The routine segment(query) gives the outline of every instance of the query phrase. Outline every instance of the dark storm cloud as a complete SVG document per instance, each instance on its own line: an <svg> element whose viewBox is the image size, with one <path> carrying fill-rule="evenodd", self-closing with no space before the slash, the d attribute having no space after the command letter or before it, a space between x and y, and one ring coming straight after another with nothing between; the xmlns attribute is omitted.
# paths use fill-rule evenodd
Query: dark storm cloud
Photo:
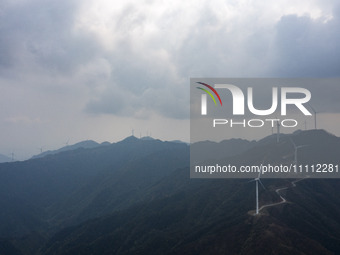
<svg viewBox="0 0 340 255"><path fill-rule="evenodd" d="M92 114L109 114L130 117L145 117L149 114L156 113L170 118L181 119L188 117L189 93L189 77L262 77L266 76L279 77L317 77L340 76L340 33L339 9L334 9L333 18L325 22L323 18L313 19L308 16L300 16L292 15L284 16L275 24L258 24L259 13L254 12L253 16L238 16L233 8L227 8L225 13L219 16L215 6L207 4L189 16L186 10L179 9L163 11L159 19L152 19L156 12L148 12L148 8L154 4L137 5L127 4L111 17L104 22L107 35L101 37L90 26L101 22L89 19L89 23L82 23L82 29L77 29L82 1L67 0L57 1L34 0L14 3L7 2L0 7L0 72L4 75L21 73L21 75L45 75L57 78L61 77L71 86L77 87L73 93L82 87L89 89L88 97L84 99L84 110ZM103 78L97 79L85 69L82 74L79 70L85 66L95 66L99 59L105 59L106 67ZM111 48L105 48L103 42L110 36L114 38ZM24 86L30 86L34 81L26 80ZM180 26L176 25L178 21L182 22Z"/></svg>
<svg viewBox="0 0 340 255"><path fill-rule="evenodd" d="M111 114L119 116L131 116L137 118L148 118L153 113L157 113L169 118L180 119L188 118L189 110L187 102L189 101L188 95L188 91L181 89L177 86L179 84L169 84L166 79L160 79L157 81L151 78L147 82L151 87L140 89L138 94L134 91L130 91L131 87L124 87L124 83L118 80L118 84L111 85L110 89L107 89L95 99L91 100L86 107L86 111L92 114ZM143 86L145 83L142 83L139 76L135 75L132 83ZM159 87L151 86L157 83Z"/></svg>
<svg viewBox="0 0 340 255"><path fill-rule="evenodd" d="M0 53L2 66L8 68L16 68L22 65L31 65L35 63L44 67L46 71L68 72L81 63L87 62L96 50L94 41L88 35L78 34L77 35L72 32L77 5L76 1L49 1L35 0L35 1L11 3L4 4L3 10L0 16Z"/></svg>
<svg viewBox="0 0 340 255"><path fill-rule="evenodd" d="M122 94L118 94L113 91L112 90L110 94L106 91L105 95L101 95L99 99L95 99L89 102L86 109L89 113L96 114L101 114L99 113L108 114L112 114L120 116L125 115L132 115L130 114L132 113L127 110L128 102L126 102L125 98L127 97Z"/></svg>
<svg viewBox="0 0 340 255"><path fill-rule="evenodd" d="M277 53L275 61L272 71L274 75L300 77L332 77L340 75L340 17L339 6L333 10L333 18L327 21L320 19L313 19L308 16L299 17L295 15L283 16L276 26L275 46Z"/></svg>
<svg viewBox="0 0 340 255"><path fill-rule="evenodd" d="M172 55L174 52L170 49L166 48L167 32L155 35L145 35L141 38L137 37L137 42L134 33L135 30L143 30L144 26L147 21L143 16L136 13L136 9L130 6L129 8L125 8L122 15L117 19L116 29L115 33L121 35L119 42L115 49L107 52L107 58L111 66L110 80L106 84L106 89L101 93L96 95L86 106L86 111L92 114L110 114L128 117L146 118L154 113L170 118L179 119L189 118L189 112L188 105L189 97L188 80L178 76L177 67L174 67ZM139 44L139 40L148 40L147 44Z"/></svg>
<svg viewBox="0 0 340 255"><path fill-rule="evenodd" d="M178 30L178 37L185 38L177 49L168 46L166 40L160 40L155 44L148 44L149 48L158 49L164 47L171 57L170 59L176 67L176 74L180 77L257 77L335 77L340 75L340 49L339 12L335 9L332 19L326 21L322 18L314 19L308 16L299 16L293 15L283 16L274 26L266 27L242 28L239 23L234 26L217 19L213 11L207 7L204 13L184 36ZM112 58L113 74L117 88L127 90L126 98L130 96L135 105L131 108L131 103L117 106L113 101L110 108L110 103L105 100L106 96L88 105L88 110L100 113L102 108L109 109L111 114L133 114L133 107L157 112L168 117L181 118L188 116L186 106L189 98L172 92L188 86L188 80L184 79L186 83L177 84L172 73L166 71L168 63L155 58L149 58L144 55L134 53L128 41L132 38L125 37L127 41L122 44L120 52ZM339 111L334 95L337 88L326 91L315 85L312 89L314 95L323 95L318 99L313 97L313 105L324 112L335 112ZM142 23L135 22L137 20L143 23L146 20L134 13L135 9L131 8L123 21L119 21L126 27L134 28ZM260 95L259 100L261 104L269 105L268 97ZM323 98L330 98L326 103L322 103ZM167 34L162 35L167 39Z"/></svg>
<svg viewBox="0 0 340 255"><path fill-rule="evenodd" d="M339 76L340 8L332 8L333 1L312 1L304 0L296 2L286 1L250 1L246 0L232 1L127 1L89 0L0 0L0 125L4 130L1 140L3 148L12 142L13 137L17 140L18 148L22 147L23 139L35 150L45 133L45 138L58 143L66 133L74 133L81 139L88 136L87 132L104 137L104 132L99 132L91 127L106 126L113 121L120 138L126 134L126 125L137 125L147 123L154 126L161 124L164 138L184 127L189 117L189 77L316 77ZM322 85L316 85L310 88L312 95L311 104L320 112L339 112L339 102L340 86L334 86L330 89L323 89ZM270 104L270 91L257 84L254 88L256 106L267 108ZM111 129L105 134L111 138Z"/></svg>

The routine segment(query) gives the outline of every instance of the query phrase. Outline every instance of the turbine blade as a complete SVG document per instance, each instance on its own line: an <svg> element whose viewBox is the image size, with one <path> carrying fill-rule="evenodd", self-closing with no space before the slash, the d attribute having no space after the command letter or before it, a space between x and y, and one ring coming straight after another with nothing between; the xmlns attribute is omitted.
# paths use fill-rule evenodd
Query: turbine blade
<svg viewBox="0 0 340 255"><path fill-rule="evenodd" d="M312 105L308 103L309 107L311 108L314 113L315 115L316 113L315 109L311 106Z"/></svg>
<svg viewBox="0 0 340 255"><path fill-rule="evenodd" d="M258 179L259 179L262 173L263 166L266 156L265 156L262 161L261 166L260 164L260 169L258 175Z"/></svg>
<svg viewBox="0 0 340 255"><path fill-rule="evenodd" d="M262 186L264 190L266 190L265 186L263 184L260 179L258 180L261 185Z"/></svg>
<svg viewBox="0 0 340 255"><path fill-rule="evenodd" d="M290 136L290 140L294 147L295 149L297 147L295 143L294 142Z"/></svg>

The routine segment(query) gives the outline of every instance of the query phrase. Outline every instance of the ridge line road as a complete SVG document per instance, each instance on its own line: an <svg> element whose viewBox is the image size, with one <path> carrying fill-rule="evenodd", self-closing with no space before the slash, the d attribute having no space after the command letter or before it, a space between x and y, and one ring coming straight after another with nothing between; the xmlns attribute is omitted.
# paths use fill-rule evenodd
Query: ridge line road
<svg viewBox="0 0 340 255"><path fill-rule="evenodd" d="M264 205L259 208L259 213L260 213L262 209L269 207L271 207L286 203L290 202L286 200L280 193L280 191L291 188L292 187L296 187L296 183L303 180L307 178L309 178L310 177L305 177L300 179L299 179L291 182L292 185L290 186L276 189L275 191L279 196L281 200L280 202Z"/></svg>

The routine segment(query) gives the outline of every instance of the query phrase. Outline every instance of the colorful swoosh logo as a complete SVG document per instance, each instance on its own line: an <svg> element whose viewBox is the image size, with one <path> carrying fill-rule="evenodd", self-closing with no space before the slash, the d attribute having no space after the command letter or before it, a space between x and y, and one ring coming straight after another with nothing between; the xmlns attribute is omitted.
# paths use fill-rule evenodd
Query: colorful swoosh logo
<svg viewBox="0 0 340 255"><path fill-rule="evenodd" d="M197 83L202 85L210 89L217 97L218 98L221 105L222 107L222 102L220 97L216 90L211 86L205 83L199 82L197 82ZM210 96L213 100L215 104L216 105L217 105L216 101L213 95L209 90L199 87L196 88L202 90L205 92L210 95Z"/></svg>

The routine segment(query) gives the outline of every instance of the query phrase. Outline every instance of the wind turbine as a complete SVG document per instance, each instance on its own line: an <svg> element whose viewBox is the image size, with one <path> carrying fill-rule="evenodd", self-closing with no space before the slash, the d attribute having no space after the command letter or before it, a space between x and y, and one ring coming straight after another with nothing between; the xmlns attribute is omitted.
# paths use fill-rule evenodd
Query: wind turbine
<svg viewBox="0 0 340 255"><path fill-rule="evenodd" d="M297 166L298 160L298 149L300 149L300 148L308 146L309 145L301 145L297 146L291 138L290 139L294 147L294 160L295 166Z"/></svg>
<svg viewBox="0 0 340 255"><path fill-rule="evenodd" d="M70 138L67 140L68 141L64 143L66 147L67 146L69 145Z"/></svg>
<svg viewBox="0 0 340 255"><path fill-rule="evenodd" d="M13 151L12 152L10 155L11 155L11 161L13 162L14 161L14 157L15 155Z"/></svg>
<svg viewBox="0 0 340 255"><path fill-rule="evenodd" d="M280 124L278 120L277 122L277 143L279 143L280 139Z"/></svg>
<svg viewBox="0 0 340 255"><path fill-rule="evenodd" d="M265 189L265 188L260 179L260 175L262 170L262 164L261 166L261 170L258 175L258 177L253 180L256 182L256 215L260 214L259 213L259 207L258 192L258 184L259 182L264 189Z"/></svg>
<svg viewBox="0 0 340 255"><path fill-rule="evenodd" d="M317 113L315 109L309 104L308 104L312 110L314 114L314 124L316 130L317 128Z"/></svg>
<svg viewBox="0 0 340 255"><path fill-rule="evenodd" d="M256 211L255 215L258 215L259 213L259 208L258 193L258 183L260 183L264 190L265 188L263 184L260 179L261 171L262 173L263 162L262 162L260 171L259 172L258 177L254 178L254 180L249 181L251 182L255 181L256 185Z"/></svg>
<svg viewBox="0 0 340 255"><path fill-rule="evenodd" d="M39 147L38 150L39 148L41 154L43 151L43 147Z"/></svg>

